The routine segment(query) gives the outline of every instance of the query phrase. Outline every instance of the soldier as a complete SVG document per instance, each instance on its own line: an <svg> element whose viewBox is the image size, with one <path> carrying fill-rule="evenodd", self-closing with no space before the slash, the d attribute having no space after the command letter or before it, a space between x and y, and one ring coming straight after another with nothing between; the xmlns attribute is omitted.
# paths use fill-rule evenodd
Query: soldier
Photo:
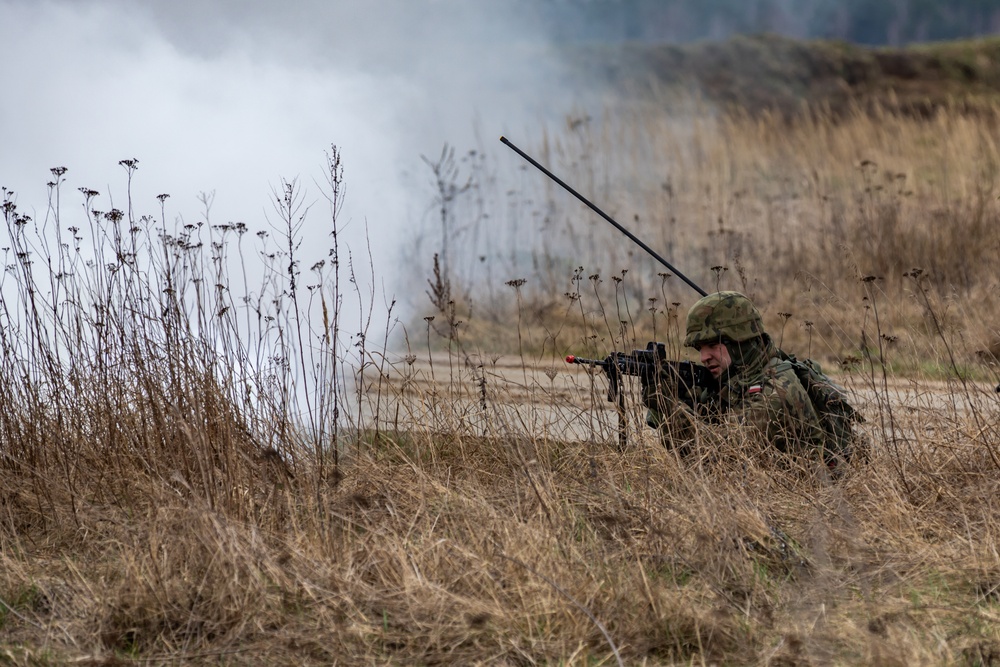
<svg viewBox="0 0 1000 667"><path fill-rule="evenodd" d="M718 386L703 390L694 408L671 397L661 382L644 382L643 401L649 409L646 422L659 430L663 441L684 454L700 433L712 433L714 429L703 430L702 425L708 423L736 425L749 436L764 440L782 452L807 455L817 454L830 463L834 462L834 447L809 394L796 372L795 361L779 351L765 331L760 313L748 298L738 292L720 292L701 298L688 312L684 344L699 351L702 362L718 381Z"/></svg>

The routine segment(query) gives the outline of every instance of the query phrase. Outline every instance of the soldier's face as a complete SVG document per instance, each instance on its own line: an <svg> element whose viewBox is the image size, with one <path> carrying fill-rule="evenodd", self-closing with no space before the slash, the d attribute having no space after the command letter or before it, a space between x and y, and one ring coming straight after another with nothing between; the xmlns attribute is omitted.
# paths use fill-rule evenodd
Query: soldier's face
<svg viewBox="0 0 1000 667"><path fill-rule="evenodd" d="M729 367L732 363L732 359L725 344L721 342L703 344L698 348L700 355L702 364L706 366L715 378L719 378Z"/></svg>

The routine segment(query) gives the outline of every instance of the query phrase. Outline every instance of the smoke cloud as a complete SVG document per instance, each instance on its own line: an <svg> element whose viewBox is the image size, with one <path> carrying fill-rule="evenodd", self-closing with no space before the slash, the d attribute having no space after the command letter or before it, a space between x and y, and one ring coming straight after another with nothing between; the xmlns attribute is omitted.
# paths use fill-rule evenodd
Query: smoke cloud
<svg viewBox="0 0 1000 667"><path fill-rule="evenodd" d="M44 217L52 166L68 167L64 211L72 208L76 187L100 191L99 208L124 207L126 175L118 160L139 159L132 195L137 214L159 215L156 195L168 192L167 224L204 219L199 193L214 193L210 222L244 221L252 230L267 228L274 193L282 179L295 179L308 191L307 202L321 202L324 154L332 142L341 148L345 169L344 241L363 257L370 239L377 277L371 288L380 300L403 290L390 268L400 260L400 245L427 221L433 200L430 174L420 155L437 156L445 142L464 150L508 132L524 136L575 104L560 86L560 68L528 3L439 0L304 1L289 3L253 1L0 0L0 23L6 30L0 45L5 101L0 107L0 185L15 191L19 208L37 219ZM320 216L304 230L304 265L325 257L329 233Z"/></svg>

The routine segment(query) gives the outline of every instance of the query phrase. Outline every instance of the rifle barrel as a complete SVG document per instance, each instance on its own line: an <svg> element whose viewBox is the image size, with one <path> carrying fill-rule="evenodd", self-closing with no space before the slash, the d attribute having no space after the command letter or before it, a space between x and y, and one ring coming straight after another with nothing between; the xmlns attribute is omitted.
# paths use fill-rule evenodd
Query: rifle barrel
<svg viewBox="0 0 1000 667"><path fill-rule="evenodd" d="M682 273L666 260L633 234L591 202L503 136L499 140L513 150L523 158L581 201L643 249L702 296L707 296L706 292Z"/></svg>
<svg viewBox="0 0 1000 667"><path fill-rule="evenodd" d="M568 355L565 359L566 363L573 364L579 364L603 366L607 364L607 360L599 360L589 359L573 356L575 355Z"/></svg>

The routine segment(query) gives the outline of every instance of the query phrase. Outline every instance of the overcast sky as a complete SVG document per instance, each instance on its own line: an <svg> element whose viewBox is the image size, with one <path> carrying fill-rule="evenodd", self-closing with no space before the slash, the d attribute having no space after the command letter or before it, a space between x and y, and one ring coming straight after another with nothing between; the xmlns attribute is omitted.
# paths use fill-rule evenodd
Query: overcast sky
<svg viewBox="0 0 1000 667"><path fill-rule="evenodd" d="M51 167L66 166L68 202L78 204L76 188L89 187L102 193L97 208L123 207L125 174L118 161L129 157L140 160L133 191L137 213L160 214L155 195L168 192L168 223L181 216L188 222L200 219L199 193L215 191L211 223L243 221L253 230L265 228L270 192L281 180L297 178L318 200L325 152L332 142L342 148L347 195L344 217L349 243L358 248L367 223L387 295L400 291L389 268L398 258L398 244L427 216L432 194L420 155L437 156L446 141L462 151L474 147L476 126L484 139L494 143L502 132L522 137L550 114L557 118L574 104L557 86L559 66L548 54L527 3L514 11L509 3L480 0L211 0L0 0L0 69L3 99L0 109L0 184L16 192L20 210L44 216ZM302 258L305 266L325 255L327 229L308 229L305 247L317 256Z"/></svg>

